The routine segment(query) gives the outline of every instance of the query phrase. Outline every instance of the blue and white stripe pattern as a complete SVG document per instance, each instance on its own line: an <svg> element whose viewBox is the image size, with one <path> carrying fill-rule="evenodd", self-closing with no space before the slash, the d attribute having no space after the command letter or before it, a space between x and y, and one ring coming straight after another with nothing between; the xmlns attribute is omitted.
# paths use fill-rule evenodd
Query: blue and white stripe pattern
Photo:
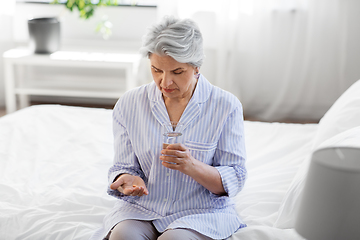
<svg viewBox="0 0 360 240"><path fill-rule="evenodd" d="M121 173L129 173L143 178L149 191L149 195L140 197L126 196L115 190L108 189L109 194L120 199L110 214L104 218L104 235L118 222L127 219L135 219L152 220L159 233L170 228L190 228L215 239L223 239L228 237L240 228L246 226L237 215L231 197L235 196L243 187L246 179L244 133L242 107L238 99L233 95L210 84L204 77L200 75L195 91L180 119L183 124L183 142L190 151L193 157L217 168L228 196L219 196L212 193L188 176L178 171L165 168L159 158L162 147L161 125L170 120L161 93L154 83L147 84L127 92L117 103L113 112L113 122L115 149L114 163L109 172L109 184L111 184L116 176Z"/></svg>

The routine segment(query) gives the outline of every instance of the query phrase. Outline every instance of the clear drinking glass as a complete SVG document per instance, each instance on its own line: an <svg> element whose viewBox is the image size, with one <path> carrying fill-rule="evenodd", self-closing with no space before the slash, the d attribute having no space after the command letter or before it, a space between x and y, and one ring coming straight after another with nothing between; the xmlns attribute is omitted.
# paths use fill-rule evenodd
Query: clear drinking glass
<svg viewBox="0 0 360 240"><path fill-rule="evenodd" d="M163 149L165 149L168 145L176 143L182 143L182 135L183 124L179 122L167 122L163 124Z"/></svg>

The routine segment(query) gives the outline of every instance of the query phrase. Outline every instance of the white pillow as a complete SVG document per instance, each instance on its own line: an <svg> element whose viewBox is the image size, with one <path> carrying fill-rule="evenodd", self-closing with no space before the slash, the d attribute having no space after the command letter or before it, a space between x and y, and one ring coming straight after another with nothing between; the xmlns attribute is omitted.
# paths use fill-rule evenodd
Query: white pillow
<svg viewBox="0 0 360 240"><path fill-rule="evenodd" d="M313 149L317 148L321 143L330 138L346 130L360 125L360 80L358 80L343 93L336 101L321 119L319 123L319 127L316 134L313 144Z"/></svg>
<svg viewBox="0 0 360 240"><path fill-rule="evenodd" d="M327 112L320 121L317 132L314 139L313 147L313 151L324 147L341 146L345 146L360 147L360 80L357 80L348 90L343 93ZM280 206L278 216L274 226L280 228L294 228L296 215L299 207L301 195L311 158L311 154L309 154L305 159L294 178Z"/></svg>

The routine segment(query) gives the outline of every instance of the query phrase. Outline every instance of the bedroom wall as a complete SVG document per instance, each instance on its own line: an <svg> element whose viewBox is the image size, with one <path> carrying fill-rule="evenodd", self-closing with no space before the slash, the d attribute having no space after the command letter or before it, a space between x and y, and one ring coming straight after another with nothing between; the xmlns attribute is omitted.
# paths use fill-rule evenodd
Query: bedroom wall
<svg viewBox="0 0 360 240"><path fill-rule="evenodd" d="M66 43L73 40L102 41L97 44L107 44L102 38L100 34L95 33L95 29L97 24L105 14L113 24L113 34L109 40L112 41L125 41L130 42L134 41L139 42L143 33L149 24L156 21L156 7L135 7L127 6L107 7L97 8L93 17L87 20L79 19L77 11L71 12L66 9L62 5L18 3L16 6L16 10L14 18L14 39L16 42L25 43L28 39L27 24L26 20L33 17L47 17L56 16L60 18L62 30L62 40Z"/></svg>

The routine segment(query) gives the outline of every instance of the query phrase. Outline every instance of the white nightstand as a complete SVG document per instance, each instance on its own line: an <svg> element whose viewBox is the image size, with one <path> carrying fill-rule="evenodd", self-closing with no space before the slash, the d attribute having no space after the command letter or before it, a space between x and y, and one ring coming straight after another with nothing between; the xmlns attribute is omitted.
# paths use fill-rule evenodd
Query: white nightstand
<svg viewBox="0 0 360 240"><path fill-rule="evenodd" d="M138 71L141 56L136 53L112 53L81 51L58 51L52 54L35 54L24 48L17 48L6 51L3 55L4 63L5 83L6 107L7 113L15 112L18 108L17 103L17 95L19 98L20 108L28 106L28 95L56 96L96 98L105 98L116 99L120 97L124 92L137 86L136 76ZM95 76L88 78L81 82L74 82L63 80L65 82L57 81L37 81L29 80L24 73L20 74L23 66L35 66L43 68L50 67L62 67L62 69L78 68L91 69L123 69L125 72L125 83L119 80L119 86L114 86L101 82L103 78ZM22 77L16 78L16 74Z"/></svg>

